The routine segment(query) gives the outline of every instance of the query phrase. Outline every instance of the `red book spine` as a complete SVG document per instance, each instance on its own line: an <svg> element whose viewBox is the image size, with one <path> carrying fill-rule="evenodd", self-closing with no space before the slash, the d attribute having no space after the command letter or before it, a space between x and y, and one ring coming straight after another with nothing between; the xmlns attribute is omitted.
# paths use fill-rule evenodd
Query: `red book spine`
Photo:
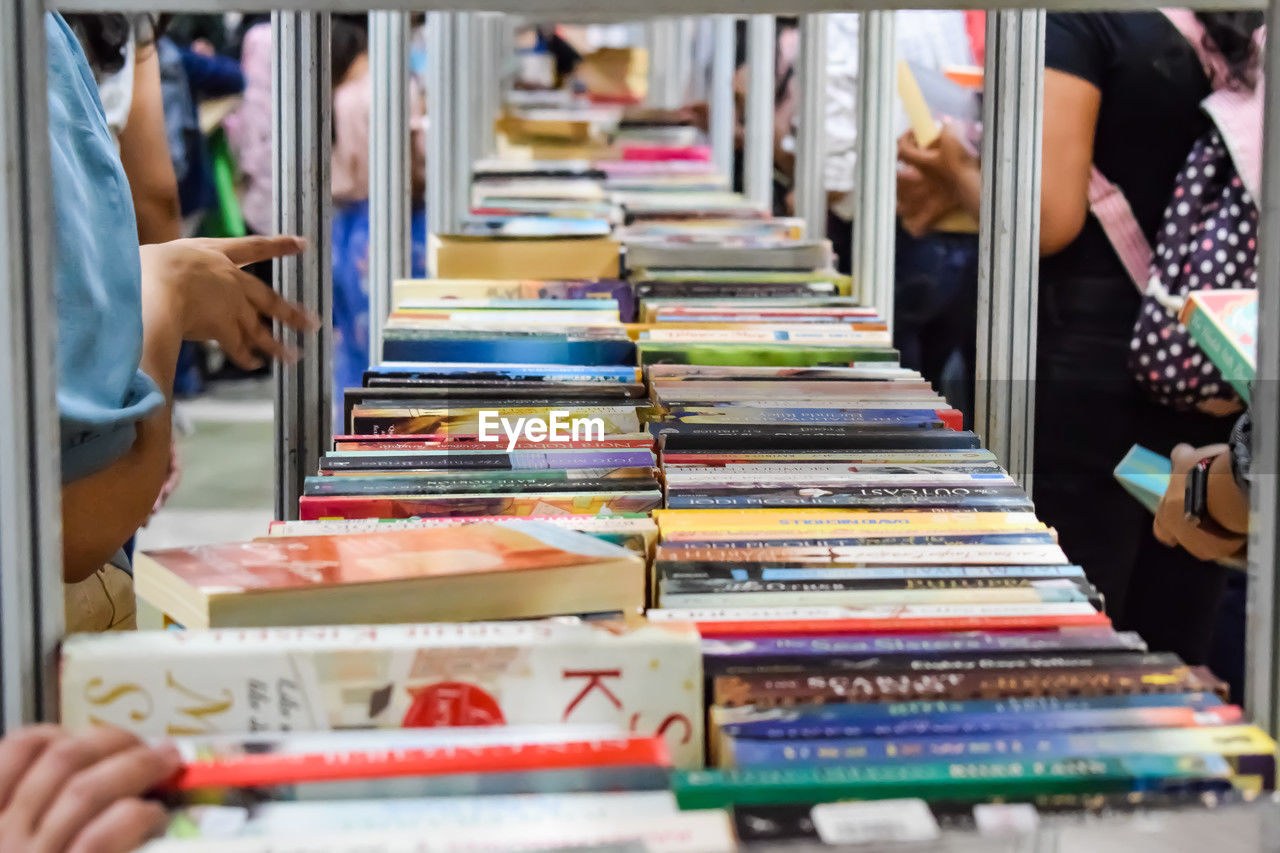
<svg viewBox="0 0 1280 853"><path fill-rule="evenodd" d="M172 790L237 787L252 787L415 776L433 776L590 768L651 766L668 767L672 765L662 736L608 740L384 750L354 752L282 754L259 753L195 762L184 766L165 787Z"/></svg>
<svg viewBox="0 0 1280 853"><path fill-rule="evenodd" d="M695 623L703 638L806 635L962 631L1010 631L1049 630L1072 627L1109 627L1111 623L1105 614L1097 612L1091 614L1027 616L946 617L922 619L905 618L791 621L720 621Z"/></svg>

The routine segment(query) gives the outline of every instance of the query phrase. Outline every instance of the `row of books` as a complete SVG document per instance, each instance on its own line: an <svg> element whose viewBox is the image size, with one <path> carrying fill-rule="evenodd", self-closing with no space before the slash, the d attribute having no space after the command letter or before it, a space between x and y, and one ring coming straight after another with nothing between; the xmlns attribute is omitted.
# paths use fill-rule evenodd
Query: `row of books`
<svg viewBox="0 0 1280 853"><path fill-rule="evenodd" d="M527 108L506 129L541 152L629 140L631 160L479 163L468 224L433 247L439 279L398 283L379 364L344 395L346 425L304 488L298 521L280 522L256 541L142 555L135 566L141 618L172 630L67 640L62 663L63 720L74 729L106 721L149 736L183 736L190 762L169 787L176 809L169 845L251 850L304 849L521 849L600 846L711 853L758 841L935 841L942 827L979 828L993 802L1023 804L1044 812L1238 804L1275 785L1275 744L1227 701L1221 681L1111 626L1101 596L1037 516L1027 495L921 375L900 366L884 320L848 296L849 281L828 269L828 247L726 190L680 128L623 128L627 122Z"/></svg>

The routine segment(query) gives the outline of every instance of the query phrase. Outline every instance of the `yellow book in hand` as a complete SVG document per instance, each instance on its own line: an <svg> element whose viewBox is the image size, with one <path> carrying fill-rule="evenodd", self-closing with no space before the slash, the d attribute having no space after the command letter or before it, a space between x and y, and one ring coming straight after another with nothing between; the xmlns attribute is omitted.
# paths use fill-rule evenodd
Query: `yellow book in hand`
<svg viewBox="0 0 1280 853"><path fill-rule="evenodd" d="M921 147L926 148L934 144L940 136L939 121L933 114L916 78L907 62L901 59L897 69L897 81L898 93L917 141ZM934 230L951 233L978 233L978 222L965 211L956 211L942 217L934 226Z"/></svg>

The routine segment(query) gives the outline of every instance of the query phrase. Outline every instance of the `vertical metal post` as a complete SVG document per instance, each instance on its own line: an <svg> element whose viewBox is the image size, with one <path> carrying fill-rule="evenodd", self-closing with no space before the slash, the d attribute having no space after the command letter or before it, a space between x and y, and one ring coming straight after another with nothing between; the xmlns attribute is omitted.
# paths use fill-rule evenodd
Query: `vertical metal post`
<svg viewBox="0 0 1280 853"><path fill-rule="evenodd" d="M466 214L470 211L471 177L474 155L476 109L478 93L483 84L477 77L484 73L474 63L478 12L460 12L453 15L455 29L453 62L445 69L451 87L455 93L455 110L450 118L454 133L452 146L445 151L450 155L452 174L451 190L454 196L453 219L449 220L450 231L458 230Z"/></svg>
<svg viewBox="0 0 1280 853"><path fill-rule="evenodd" d="M301 256L276 260L274 267L278 289L285 298L300 302L317 313L324 323L316 335L285 334L302 352L298 364L275 366L276 413L276 515L282 519L296 519L304 478L317 470L319 457L329 443L332 412L332 298L330 177L331 107L330 20L328 13L275 12L272 17L274 45L273 127L274 141L273 177L276 231L306 237L310 246Z"/></svg>
<svg viewBox="0 0 1280 853"><path fill-rule="evenodd" d="M891 11L873 11L860 14L858 60L860 73L857 100L858 117L855 174L855 213L852 225L851 269L856 294L864 304L874 305L892 329L894 304L896 196L896 146L894 121L897 110L895 86L895 13Z"/></svg>
<svg viewBox="0 0 1280 853"><path fill-rule="evenodd" d="M747 51L748 77L744 121L744 193L751 200L772 209L775 85L776 48L775 43L775 19L769 15L754 15L749 18Z"/></svg>
<svg viewBox="0 0 1280 853"><path fill-rule="evenodd" d="M646 22L645 31L646 48L648 53L648 101L653 106L661 108L674 108L679 106L683 94L680 77L680 22L677 18L663 17Z"/></svg>
<svg viewBox="0 0 1280 853"><path fill-rule="evenodd" d="M40 720L57 719L56 646L64 631L60 510L59 424L56 397L56 312L52 270L53 235L48 126L44 5L36 0L14 0L0 6L0 164L0 265L5 293L0 300L0 326L4 336L0 351L0 382L4 382L5 404L0 410L0 732Z"/></svg>
<svg viewBox="0 0 1280 853"><path fill-rule="evenodd" d="M1280 427L1280 294L1274 285L1280 275L1280 85L1266 87L1263 162L1258 243L1259 261L1259 291L1256 378L1252 394L1252 448L1246 652L1246 706L1251 719L1274 736L1280 729L1280 630L1276 562L1280 557ZM1280 71L1280 40L1267 40L1265 72L1268 80ZM1280 0L1270 0L1268 20L1273 24L1280 19Z"/></svg>
<svg viewBox="0 0 1280 853"><path fill-rule="evenodd" d="M500 51L503 16L489 13L479 13L476 25L476 44L475 63L471 69L463 69L463 73L473 73L479 75L480 79L473 112L474 124L472 132L475 158L487 157L496 152L494 122L499 110L505 59Z"/></svg>
<svg viewBox="0 0 1280 853"><path fill-rule="evenodd" d="M797 63L799 94L795 159L795 214L805 221L807 237L818 239L825 236L828 206L824 182L827 49L827 19L825 13L801 15L799 35L799 55Z"/></svg>
<svg viewBox="0 0 1280 853"><path fill-rule="evenodd" d="M1040 172L1043 96L1044 11L1039 9L989 13L987 18L982 187L979 258L976 381L976 429L1012 476L1026 489L1031 489L1035 407L1034 389L1039 249Z"/></svg>
<svg viewBox="0 0 1280 853"><path fill-rule="evenodd" d="M392 306L392 287L395 280L409 275L411 240L410 121L408 53L409 49L409 22L407 13L382 11L369 14L369 57L371 74L372 96L369 142L369 212L370 220L368 278L370 365L381 362L382 330Z"/></svg>
<svg viewBox="0 0 1280 853"><path fill-rule="evenodd" d="M451 84L455 56L456 30L453 12L428 12L427 99L428 132L426 192L428 236L454 231L458 217L451 159L454 155L454 119L456 115L456 93Z"/></svg>
<svg viewBox="0 0 1280 853"><path fill-rule="evenodd" d="M708 112L708 126L714 164L723 174L732 176L734 168L734 131L736 119L733 80L735 70L736 40L735 17L730 15L714 16L712 60Z"/></svg>

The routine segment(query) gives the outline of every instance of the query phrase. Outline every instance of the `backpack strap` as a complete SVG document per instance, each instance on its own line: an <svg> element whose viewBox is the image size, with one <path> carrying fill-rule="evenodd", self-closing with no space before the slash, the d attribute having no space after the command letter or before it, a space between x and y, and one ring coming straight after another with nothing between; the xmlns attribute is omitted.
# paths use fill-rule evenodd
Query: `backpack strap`
<svg viewBox="0 0 1280 853"><path fill-rule="evenodd" d="M1112 246L1139 292L1145 295L1150 279L1150 274L1154 253L1121 189L1110 181L1094 166L1092 170L1088 193L1088 198L1091 212L1098 221Z"/></svg>
<svg viewBox="0 0 1280 853"><path fill-rule="evenodd" d="M1161 8L1160 12L1175 26L1195 52L1214 91L1225 87L1230 78L1229 68L1224 58L1218 50L1206 48L1206 31L1203 25L1192 10L1184 8Z"/></svg>

